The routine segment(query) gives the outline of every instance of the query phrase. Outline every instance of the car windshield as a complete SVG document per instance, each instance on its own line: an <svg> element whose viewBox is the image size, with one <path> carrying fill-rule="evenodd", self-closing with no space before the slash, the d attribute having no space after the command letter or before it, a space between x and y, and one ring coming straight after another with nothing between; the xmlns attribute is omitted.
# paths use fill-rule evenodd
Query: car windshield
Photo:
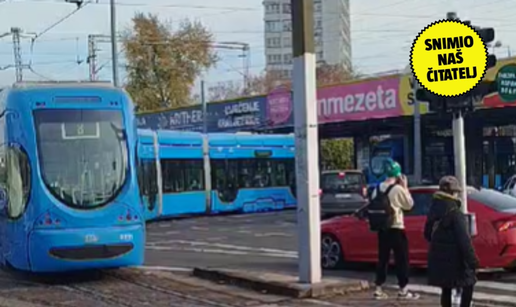
<svg viewBox="0 0 516 307"><path fill-rule="evenodd" d="M39 158L41 167L42 177L46 186L53 195L65 204L72 207L84 209L96 208L107 203L119 193L125 181L127 173L128 157L125 130L122 113L118 110L88 110L72 109L62 110L38 110L34 112L35 124L37 130Z"/></svg>
<svg viewBox="0 0 516 307"><path fill-rule="evenodd" d="M469 198L473 200L483 204L497 211L502 212L512 212L516 213L516 198L512 196L504 194L495 190L485 189L480 190L469 194Z"/></svg>
<svg viewBox="0 0 516 307"><path fill-rule="evenodd" d="M361 190L363 184L362 177L362 173L352 172L337 172L335 173L327 173L322 175L321 186L323 191L328 192L341 192L354 191Z"/></svg>

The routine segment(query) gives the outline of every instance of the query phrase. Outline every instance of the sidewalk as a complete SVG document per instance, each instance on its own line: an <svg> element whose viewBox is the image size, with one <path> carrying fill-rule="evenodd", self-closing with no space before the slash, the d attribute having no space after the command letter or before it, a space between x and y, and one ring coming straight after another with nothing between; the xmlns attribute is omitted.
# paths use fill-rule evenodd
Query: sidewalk
<svg viewBox="0 0 516 307"><path fill-rule="evenodd" d="M373 290L371 289L368 281L355 279L343 278L323 278L322 283L313 287L305 285L297 284L297 277L288 275L265 272L257 272L241 270L215 269L209 269L197 268L193 270L193 275L201 279L209 280L217 284L223 284L232 285L236 288L240 288L251 289L263 294L273 294L292 298L280 303L273 304L259 305L261 307L280 307L353 306L375 307L386 306L396 307L397 306L414 306L416 303L418 307L435 306L439 306L439 301L437 296L429 295L422 295L419 301L401 301L397 299L397 291L394 289L387 289L390 299L380 300L376 300L373 296Z"/></svg>

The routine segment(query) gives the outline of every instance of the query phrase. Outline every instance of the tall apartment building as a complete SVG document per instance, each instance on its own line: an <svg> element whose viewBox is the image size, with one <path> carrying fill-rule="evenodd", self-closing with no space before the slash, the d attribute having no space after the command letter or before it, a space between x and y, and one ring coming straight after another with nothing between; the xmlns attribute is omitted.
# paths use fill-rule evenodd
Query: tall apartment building
<svg viewBox="0 0 516 307"><path fill-rule="evenodd" d="M316 48L316 57L318 63L326 63L332 65L340 64L347 68L351 68L351 42L350 19L349 0L314 0L314 32ZM292 26L290 0L264 0L265 46L266 68L267 72L276 72L283 78L290 78L292 73Z"/></svg>

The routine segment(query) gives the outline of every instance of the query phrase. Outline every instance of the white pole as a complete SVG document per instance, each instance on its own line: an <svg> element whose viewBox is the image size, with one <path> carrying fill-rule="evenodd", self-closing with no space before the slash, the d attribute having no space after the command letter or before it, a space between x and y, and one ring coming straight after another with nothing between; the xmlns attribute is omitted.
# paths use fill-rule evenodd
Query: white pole
<svg viewBox="0 0 516 307"><path fill-rule="evenodd" d="M299 282L304 283L314 284L321 282L320 249L320 204L318 192L319 187L318 142L318 129L316 101L316 63L313 27L313 0L291 0L293 28L293 94L295 110L296 162L296 179L298 200L297 205L298 242L299 260Z"/></svg>
<svg viewBox="0 0 516 307"><path fill-rule="evenodd" d="M458 180L461 186L462 190L460 197L462 204L461 208L464 213L468 213L467 204L467 194L466 171L466 159L465 148L464 125L464 119L461 113L459 112L454 115L452 125L454 145L455 169L455 173Z"/></svg>

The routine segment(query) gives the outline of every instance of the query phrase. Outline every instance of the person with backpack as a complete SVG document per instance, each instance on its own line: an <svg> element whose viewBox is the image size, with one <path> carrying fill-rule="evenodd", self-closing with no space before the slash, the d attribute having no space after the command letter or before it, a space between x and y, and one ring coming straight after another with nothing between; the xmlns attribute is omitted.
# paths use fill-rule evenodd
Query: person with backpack
<svg viewBox="0 0 516 307"><path fill-rule="evenodd" d="M460 183L454 176L444 176L439 183L439 191L433 194L432 204L428 213L424 231L425 238L430 244L428 254L428 267L427 272L429 285L441 287L441 307L451 307L453 302L452 297L453 289L458 289L461 294L460 307L470 307L472 303L474 285L477 283L476 272L478 265L478 260L468 231L466 218L460 209L462 204L458 196L461 191Z"/></svg>
<svg viewBox="0 0 516 307"><path fill-rule="evenodd" d="M409 259L408 242L404 227L404 211L408 211L412 209L413 205L413 200L409 191L407 179L402 173L400 164L391 159L384 160L384 171L387 178L373 191L370 203L367 207L366 212L368 218L371 231L377 232L378 238L378 263L376 275L376 288L374 295L376 299L385 299L389 296L383 291L382 286L386 281L391 251L393 251L399 288L398 299L418 300L420 295L408 291L407 286L409 282Z"/></svg>

